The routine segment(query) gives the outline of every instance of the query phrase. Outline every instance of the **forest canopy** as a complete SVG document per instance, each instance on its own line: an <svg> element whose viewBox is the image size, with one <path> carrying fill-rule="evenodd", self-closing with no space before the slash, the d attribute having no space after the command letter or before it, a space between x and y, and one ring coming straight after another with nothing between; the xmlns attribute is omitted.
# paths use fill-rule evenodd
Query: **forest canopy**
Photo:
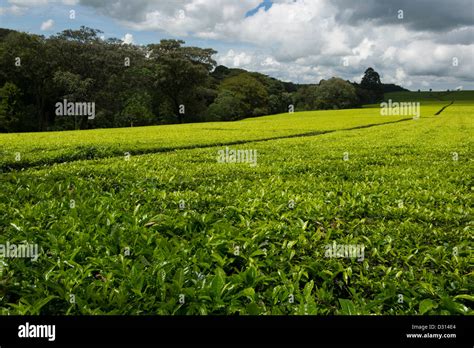
<svg viewBox="0 0 474 348"><path fill-rule="evenodd" d="M383 85L377 72L371 68L367 69L360 84L335 78L309 85L304 85L281 81L259 73L219 66L213 58L217 52L212 49L186 46L183 40L165 40L144 46L128 44L113 38L105 40L100 38L101 30L85 27L75 30L67 30L47 38L41 36L0 28L0 132L20 132L140 126L175 123L184 123L210 121L231 121L251 117L295 111L325 109L349 108L380 101L388 87L392 91L405 89L392 85ZM94 117L79 114L72 117L57 114L57 104L62 103L94 103Z"/></svg>

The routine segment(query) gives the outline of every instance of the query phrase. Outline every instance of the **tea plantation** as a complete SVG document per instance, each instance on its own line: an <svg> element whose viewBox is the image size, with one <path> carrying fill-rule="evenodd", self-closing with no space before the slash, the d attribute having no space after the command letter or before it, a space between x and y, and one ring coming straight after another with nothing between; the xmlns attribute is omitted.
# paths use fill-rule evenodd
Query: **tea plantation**
<svg viewBox="0 0 474 348"><path fill-rule="evenodd" d="M473 256L473 163L474 105L468 101L456 102L437 116L433 116L447 101L422 102L420 119L403 116L381 116L378 108L309 112L270 116L228 123L208 123L107 130L1 135L0 243L38 244L39 259L5 258L0 261L0 314L270 314L429 314L473 314L474 287ZM255 151L257 165L217 161L219 150ZM330 245L364 246L358 256L326 252Z"/></svg>

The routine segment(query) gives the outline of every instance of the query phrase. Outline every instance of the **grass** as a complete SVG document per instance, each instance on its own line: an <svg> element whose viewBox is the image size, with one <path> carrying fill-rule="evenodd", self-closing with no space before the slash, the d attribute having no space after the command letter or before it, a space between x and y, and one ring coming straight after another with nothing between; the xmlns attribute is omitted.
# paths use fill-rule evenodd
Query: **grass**
<svg viewBox="0 0 474 348"><path fill-rule="evenodd" d="M54 164L60 155L73 153L78 144L105 147L105 156L127 150L133 153L128 161L123 157L82 160L3 173L0 202L0 243L38 243L41 257L35 262L25 259L6 259L0 285L0 314L415 314L472 314L473 286L472 258L473 138L473 105L455 103L435 118L438 104L422 106L422 119L343 131L347 128L398 119L378 116L374 109L351 110L272 116L239 122L27 135L2 135L0 139L8 139L8 151L24 152L26 164L41 160ZM325 130L337 130L331 133L234 145L230 148L257 150L259 166L253 167L244 163L217 163L217 153L224 146L198 148L205 145L305 133ZM325 246L333 243L365 245L364 260L325 257ZM133 155L140 149L178 148L189 145L197 148L160 153Z"/></svg>

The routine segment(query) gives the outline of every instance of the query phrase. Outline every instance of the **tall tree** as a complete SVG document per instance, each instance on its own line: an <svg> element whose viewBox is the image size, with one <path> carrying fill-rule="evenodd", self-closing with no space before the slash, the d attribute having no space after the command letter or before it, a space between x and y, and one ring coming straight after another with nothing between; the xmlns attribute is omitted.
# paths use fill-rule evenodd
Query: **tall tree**
<svg viewBox="0 0 474 348"><path fill-rule="evenodd" d="M367 68L361 81L361 87L369 90L373 90L378 89L380 88L382 84L380 79L380 75L371 67Z"/></svg>
<svg viewBox="0 0 474 348"><path fill-rule="evenodd" d="M54 89L52 81L52 67L55 57L46 49L44 37L30 34L13 32L5 36L0 45L0 60L1 70L0 85L8 81L16 85L22 92L24 100L28 100L34 104L38 130L46 130L50 121L51 113L48 106L54 93Z"/></svg>
<svg viewBox="0 0 474 348"><path fill-rule="evenodd" d="M377 102L383 99L383 85L380 79L380 76L373 68L369 67L365 72L363 77L361 81L360 87L369 92L363 92L359 94L365 95L364 99L368 99L362 102L367 102L372 103Z"/></svg>
<svg viewBox="0 0 474 348"><path fill-rule="evenodd" d="M211 56L218 52L211 49L203 49L195 47L183 47L184 41L178 40L161 40L160 44L153 44L148 46L150 59L156 62L155 71L156 77L155 84L159 89L160 93L168 99L172 106L174 114L180 124L184 121L184 116L190 112L189 107L194 104L201 97L198 92L198 87L206 85L209 81L209 73L217 65Z"/></svg>

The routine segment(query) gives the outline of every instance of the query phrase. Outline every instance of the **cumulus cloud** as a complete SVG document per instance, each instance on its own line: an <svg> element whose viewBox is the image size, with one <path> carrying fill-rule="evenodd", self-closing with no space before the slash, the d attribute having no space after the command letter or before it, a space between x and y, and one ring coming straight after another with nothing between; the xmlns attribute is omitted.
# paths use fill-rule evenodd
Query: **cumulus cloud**
<svg viewBox="0 0 474 348"><path fill-rule="evenodd" d="M10 6L6 7L0 7L0 16L10 14L20 16L18 15L23 15L27 13L30 8L55 4L74 5L78 4L80 0L6 0Z"/></svg>
<svg viewBox="0 0 474 348"><path fill-rule="evenodd" d="M25 7L36 6L44 5L48 4L48 0L8 0L9 3L16 5Z"/></svg>
<svg viewBox="0 0 474 348"><path fill-rule="evenodd" d="M240 1L218 0L178 0L170 1L136 0L132 1L126 0L81 0L81 4L96 8L100 13L110 16L119 20L124 24L136 30L164 30L173 35L185 36L194 35L204 38L215 38L219 37L218 29L238 24L247 12L259 4L261 0L244 0Z"/></svg>
<svg viewBox="0 0 474 348"><path fill-rule="evenodd" d="M35 6L47 3L62 3L71 2L92 8L99 14L110 17L125 28L138 31L157 31L186 40L214 40L208 46L215 47L215 43L225 43L226 47L235 45L233 51L227 48L216 56L218 62L225 65L260 71L282 79L303 82L317 82L321 79L337 76L347 79L359 77L368 66L374 67L381 75L383 81L397 83L407 86L442 85L444 81L454 86L474 79L474 27L473 20L474 2L470 0L313 0L273 0L271 6L261 6L263 0L170 0L9 0L10 4L17 6ZM122 38L126 42L134 42L131 36ZM452 64L455 57L458 65Z"/></svg>
<svg viewBox="0 0 474 348"><path fill-rule="evenodd" d="M399 0L395 1L391 0L334 0L334 4L339 9L337 17L340 22L355 25L365 22L370 21L377 25L386 25L401 24L411 29L418 30L443 31L471 25L473 24L474 3L470 0L453 0L449 1L435 0Z"/></svg>
<svg viewBox="0 0 474 348"><path fill-rule="evenodd" d="M231 49L225 55L219 56L219 60L222 64L233 68L250 67L253 59L252 55L249 54L244 52L235 52L235 51Z"/></svg>
<svg viewBox="0 0 474 348"><path fill-rule="evenodd" d="M44 21L41 25L41 30L44 31L48 31L52 29L54 25L54 21L52 19L48 19L50 20Z"/></svg>
<svg viewBox="0 0 474 348"><path fill-rule="evenodd" d="M3 15L14 15L18 16L23 14L25 13L25 9L21 7L14 5L6 7L0 7L0 16Z"/></svg>
<svg viewBox="0 0 474 348"><path fill-rule="evenodd" d="M120 40L122 40L124 44L133 44L133 35L129 33L126 33L124 37Z"/></svg>
<svg viewBox="0 0 474 348"><path fill-rule="evenodd" d="M36 6L49 5L57 3L59 3L67 5L73 5L77 4L80 0L8 0L8 3L24 7L32 7Z"/></svg>

